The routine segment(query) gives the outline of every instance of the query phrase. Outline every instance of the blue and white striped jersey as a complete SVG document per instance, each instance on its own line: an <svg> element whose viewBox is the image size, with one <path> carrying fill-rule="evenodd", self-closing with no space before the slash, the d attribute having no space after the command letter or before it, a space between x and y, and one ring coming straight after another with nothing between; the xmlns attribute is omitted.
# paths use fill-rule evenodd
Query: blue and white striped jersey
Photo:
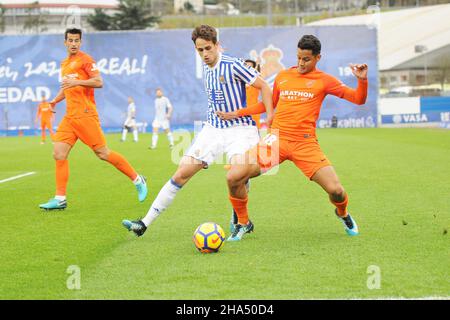
<svg viewBox="0 0 450 320"><path fill-rule="evenodd" d="M223 111L228 112L237 110L246 107L246 92L245 85L254 83L258 75L257 71L247 65L240 59L228 56L220 53L218 63L212 68L203 63L203 75L205 88L208 98L208 109L207 122L214 127L219 128L225 128L238 125L256 125L251 116L246 116L231 120L222 120L214 113L217 111Z"/></svg>

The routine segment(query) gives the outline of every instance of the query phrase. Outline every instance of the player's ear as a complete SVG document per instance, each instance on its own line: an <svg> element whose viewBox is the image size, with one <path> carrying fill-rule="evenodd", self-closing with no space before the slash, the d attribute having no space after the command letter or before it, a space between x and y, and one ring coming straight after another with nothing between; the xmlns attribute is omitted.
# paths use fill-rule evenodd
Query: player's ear
<svg viewBox="0 0 450 320"><path fill-rule="evenodd" d="M321 58L321 54L318 54L316 57L317 63Z"/></svg>

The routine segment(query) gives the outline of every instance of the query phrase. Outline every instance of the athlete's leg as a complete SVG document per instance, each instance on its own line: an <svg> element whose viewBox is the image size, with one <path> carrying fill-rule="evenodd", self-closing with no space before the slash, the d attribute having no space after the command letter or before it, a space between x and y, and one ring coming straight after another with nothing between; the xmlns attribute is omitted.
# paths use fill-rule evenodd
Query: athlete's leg
<svg viewBox="0 0 450 320"><path fill-rule="evenodd" d="M174 146L174 140L172 132L171 133L170 128L166 128L168 129L165 129L165 133L167 134L167 139L168 137L169 144L171 148Z"/></svg>
<svg viewBox="0 0 450 320"><path fill-rule="evenodd" d="M321 186L328 194L331 202L336 206L337 210L339 216L344 217L347 215L347 208L348 198L344 188L340 182L338 177L333 167L331 166L327 166L318 170L310 179L315 182Z"/></svg>
<svg viewBox="0 0 450 320"><path fill-rule="evenodd" d="M358 227L355 221L347 211L348 197L343 187L340 182L338 177L333 167L331 166L325 166L318 170L310 179L317 183L328 193L330 200L336 207L335 211L336 215L340 218L344 225L346 231L348 235L353 236L358 235L359 233Z"/></svg>
<svg viewBox="0 0 450 320"><path fill-rule="evenodd" d="M98 158L108 162L114 166L120 171L127 176L133 181L138 177L138 174L125 158L120 154L111 150L106 146L101 147L94 150L94 151Z"/></svg>
<svg viewBox="0 0 450 320"><path fill-rule="evenodd" d="M45 143L46 137L46 124L43 122L41 122L41 144Z"/></svg>
<svg viewBox="0 0 450 320"><path fill-rule="evenodd" d="M55 160L55 174L56 186L55 197L51 199L46 203L38 205L39 207L46 210L63 209L67 207L66 196L66 189L69 177L69 165L67 159L71 149L72 145L62 142L55 142L53 150L53 156Z"/></svg>
<svg viewBox="0 0 450 320"><path fill-rule="evenodd" d="M178 169L172 177L162 188L153 202L145 217L143 219L134 221L124 220L122 223L129 231L133 231L137 236L142 236L153 221L163 212L168 208L175 198L178 192L198 171L202 170L204 163L189 156L184 156L181 160Z"/></svg>
<svg viewBox="0 0 450 320"><path fill-rule="evenodd" d="M124 142L126 141L127 134L128 132L128 128L127 126L123 126L121 141Z"/></svg>
<svg viewBox="0 0 450 320"><path fill-rule="evenodd" d="M236 155L231 158L231 165L230 169L227 173L227 183L229 191L229 198L238 217L238 223L243 224L247 224L249 220L248 219L247 203L248 199L247 194L246 183L249 179L260 175L261 170L256 158L256 154L253 152L248 152L244 155Z"/></svg>
<svg viewBox="0 0 450 320"><path fill-rule="evenodd" d="M138 133L137 126L135 125L131 128L133 128L133 138L134 142L138 142Z"/></svg>
<svg viewBox="0 0 450 320"><path fill-rule="evenodd" d="M66 189L69 177L69 164L67 159L72 148L72 145L62 142L55 142L54 145L53 156L56 162L56 191L55 195L61 197L66 197Z"/></svg>
<svg viewBox="0 0 450 320"><path fill-rule="evenodd" d="M53 142L54 140L54 132L52 126L52 122L49 120L46 124L47 129L49 130L50 136Z"/></svg>
<svg viewBox="0 0 450 320"><path fill-rule="evenodd" d="M153 128L152 141L151 149L155 149L157 145L158 139L158 135L159 127L154 126Z"/></svg>

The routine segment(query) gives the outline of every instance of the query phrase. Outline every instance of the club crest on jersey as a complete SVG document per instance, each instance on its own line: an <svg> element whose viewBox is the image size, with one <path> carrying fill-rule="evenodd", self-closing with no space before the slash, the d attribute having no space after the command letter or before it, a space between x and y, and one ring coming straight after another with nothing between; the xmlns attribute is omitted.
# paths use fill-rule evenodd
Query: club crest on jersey
<svg viewBox="0 0 450 320"><path fill-rule="evenodd" d="M225 82L225 78L222 74L219 78L220 83L225 84L226 80Z"/></svg>

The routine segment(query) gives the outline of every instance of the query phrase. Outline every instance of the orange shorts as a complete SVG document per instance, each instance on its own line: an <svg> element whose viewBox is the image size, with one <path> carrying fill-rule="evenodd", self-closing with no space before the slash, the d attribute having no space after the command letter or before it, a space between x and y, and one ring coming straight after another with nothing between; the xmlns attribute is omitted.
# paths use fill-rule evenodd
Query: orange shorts
<svg viewBox="0 0 450 320"><path fill-rule="evenodd" d="M46 128L50 129L52 128L52 124L50 119L42 119L41 122L41 127L42 129Z"/></svg>
<svg viewBox="0 0 450 320"><path fill-rule="evenodd" d="M315 136L309 136L299 141L293 141L281 139L275 134L268 134L256 147L258 163L263 173L287 160L291 161L302 171L304 175L310 179L321 168L332 165L321 149Z"/></svg>
<svg viewBox="0 0 450 320"><path fill-rule="evenodd" d="M75 118L70 118L64 117L58 127L55 137L54 141L67 143L73 146L79 138L84 144L89 146L93 150L95 150L106 145L106 141L97 116L89 116L91 117Z"/></svg>

